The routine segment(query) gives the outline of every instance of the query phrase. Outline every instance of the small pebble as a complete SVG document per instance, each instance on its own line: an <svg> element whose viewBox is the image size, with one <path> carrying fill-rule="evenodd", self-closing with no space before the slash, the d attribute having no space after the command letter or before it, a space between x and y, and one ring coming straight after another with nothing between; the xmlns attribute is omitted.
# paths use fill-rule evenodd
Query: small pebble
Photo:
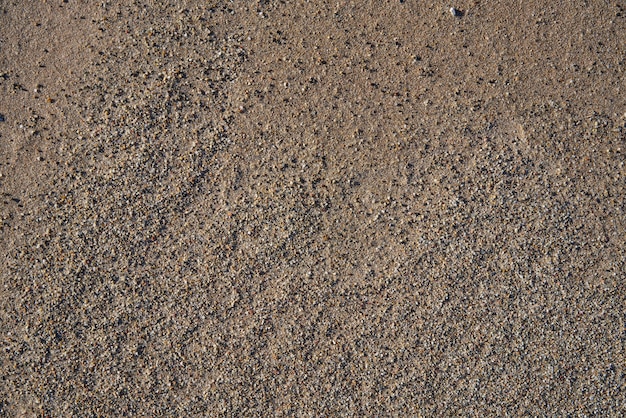
<svg viewBox="0 0 626 418"><path fill-rule="evenodd" d="M450 12L453 16L457 17L461 17L462 16L462 12L454 7L452 7L450 8Z"/></svg>

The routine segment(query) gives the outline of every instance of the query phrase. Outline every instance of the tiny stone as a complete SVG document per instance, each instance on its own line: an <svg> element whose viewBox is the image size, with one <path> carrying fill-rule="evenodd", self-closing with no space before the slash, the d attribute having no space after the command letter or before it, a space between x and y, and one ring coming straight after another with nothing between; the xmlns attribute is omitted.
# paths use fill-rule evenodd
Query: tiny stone
<svg viewBox="0 0 626 418"><path fill-rule="evenodd" d="M0 114L0 122L5 122L5 120L6 120L4 115L2 114Z"/></svg>
<svg viewBox="0 0 626 418"><path fill-rule="evenodd" d="M454 7L452 7L450 8L450 12L453 16L457 17L461 17L462 16L462 12Z"/></svg>

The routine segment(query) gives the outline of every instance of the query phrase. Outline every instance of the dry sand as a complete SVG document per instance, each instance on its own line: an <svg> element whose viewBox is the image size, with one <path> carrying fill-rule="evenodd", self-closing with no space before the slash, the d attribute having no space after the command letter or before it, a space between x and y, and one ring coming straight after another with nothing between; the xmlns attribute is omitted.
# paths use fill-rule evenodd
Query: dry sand
<svg viewBox="0 0 626 418"><path fill-rule="evenodd" d="M621 0L559 1L296 1L1 1L0 9L0 416L588 416L626 415L626 181L626 3Z"/></svg>

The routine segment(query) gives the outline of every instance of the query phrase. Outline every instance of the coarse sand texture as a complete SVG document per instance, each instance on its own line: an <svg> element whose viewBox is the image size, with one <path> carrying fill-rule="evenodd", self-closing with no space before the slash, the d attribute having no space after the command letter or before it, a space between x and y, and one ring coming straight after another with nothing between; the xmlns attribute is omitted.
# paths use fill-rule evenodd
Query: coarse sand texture
<svg viewBox="0 0 626 418"><path fill-rule="evenodd" d="M0 417L229 416L485 417L498 416L620 417L626 414L626 4L623 0L557 1L440 1L170 0L0 0Z"/></svg>

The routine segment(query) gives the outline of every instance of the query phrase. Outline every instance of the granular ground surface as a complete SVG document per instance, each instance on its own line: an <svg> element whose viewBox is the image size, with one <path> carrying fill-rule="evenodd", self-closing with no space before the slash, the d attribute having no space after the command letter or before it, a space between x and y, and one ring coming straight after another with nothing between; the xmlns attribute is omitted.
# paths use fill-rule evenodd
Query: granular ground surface
<svg viewBox="0 0 626 418"><path fill-rule="evenodd" d="M171 1L0 0L0 417L187 416L623 416L626 412L626 62L626 4L622 1L370 1Z"/></svg>

